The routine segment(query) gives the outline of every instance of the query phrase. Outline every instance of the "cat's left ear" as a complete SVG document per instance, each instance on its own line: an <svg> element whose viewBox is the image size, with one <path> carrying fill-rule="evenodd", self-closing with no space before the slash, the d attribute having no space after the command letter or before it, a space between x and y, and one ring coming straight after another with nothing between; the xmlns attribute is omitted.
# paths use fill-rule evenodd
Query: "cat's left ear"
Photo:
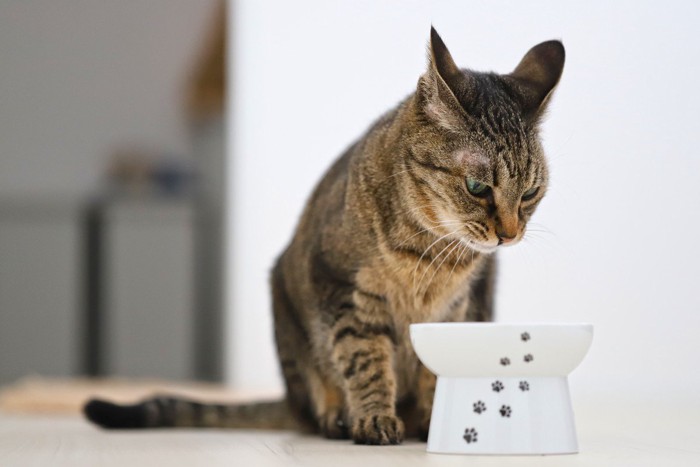
<svg viewBox="0 0 700 467"><path fill-rule="evenodd" d="M506 76L514 80L522 100L523 111L527 119L537 122L546 109L547 104L562 74L565 60L565 50L563 44L555 39L537 45L530 49L512 73Z"/></svg>
<svg viewBox="0 0 700 467"><path fill-rule="evenodd" d="M463 130L465 119L465 111L456 97L468 90L470 82L467 76L458 68L445 44L435 29L431 26L431 33L428 60L428 71L420 78L417 91L418 100L425 115L445 129L458 132Z"/></svg>

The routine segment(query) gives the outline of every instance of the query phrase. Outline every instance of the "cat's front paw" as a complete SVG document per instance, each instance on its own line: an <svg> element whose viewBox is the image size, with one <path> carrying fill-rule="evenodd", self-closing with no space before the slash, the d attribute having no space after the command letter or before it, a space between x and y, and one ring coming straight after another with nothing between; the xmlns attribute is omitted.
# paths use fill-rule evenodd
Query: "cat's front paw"
<svg viewBox="0 0 700 467"><path fill-rule="evenodd" d="M404 424L402 420L395 416L391 415L369 415L357 418L354 422L352 428L352 438L356 444L381 445L391 445L400 444L404 438Z"/></svg>
<svg viewBox="0 0 700 467"><path fill-rule="evenodd" d="M319 420L319 426L323 436L329 439L349 439L349 429L341 410L336 409L334 410L330 410L321 416Z"/></svg>

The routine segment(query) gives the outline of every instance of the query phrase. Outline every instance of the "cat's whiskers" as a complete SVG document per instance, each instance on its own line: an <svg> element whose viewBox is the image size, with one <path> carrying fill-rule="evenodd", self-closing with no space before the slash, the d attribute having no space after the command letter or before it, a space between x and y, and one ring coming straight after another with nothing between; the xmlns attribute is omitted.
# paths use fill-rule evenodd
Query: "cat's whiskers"
<svg viewBox="0 0 700 467"><path fill-rule="evenodd" d="M547 239L540 234L548 232L532 231L529 230L524 233L523 238L524 239L534 239L546 241Z"/></svg>
<svg viewBox="0 0 700 467"><path fill-rule="evenodd" d="M542 234L555 235L551 232L543 230L531 229L527 229L525 233L525 235L530 234Z"/></svg>
<svg viewBox="0 0 700 467"><path fill-rule="evenodd" d="M434 211L438 211L438 208L434 204L430 203L431 204L427 204L411 207L413 208L399 210L393 212L396 214L413 214L414 212L422 210L426 208L430 208ZM439 225L444 221L440 221L436 222L431 220L425 216L421 216L423 217L422 222L432 225ZM454 222L460 222L455 220Z"/></svg>
<svg viewBox="0 0 700 467"><path fill-rule="evenodd" d="M429 232L434 233L441 227L448 227L461 224L457 221L454 221L454 223L438 224L434 225L434 226L423 229L412 235L396 246L399 247L403 246L407 243L412 239L424 233ZM439 233L435 234L439 236Z"/></svg>
<svg viewBox="0 0 700 467"><path fill-rule="evenodd" d="M463 224L457 220L452 220L433 222L426 219L428 221L429 227L423 229L415 233L407 238L398 245L398 247L404 246L412 239L424 233L429 232L439 236L439 232L435 232L441 227L450 227ZM418 206L405 210L397 211L397 213L408 214L424 208L429 207L435 210L435 206L431 203L429 204Z"/></svg>
<svg viewBox="0 0 700 467"><path fill-rule="evenodd" d="M434 222L432 220L429 224L436 227L443 226L460 225L460 226L465 224L461 221L454 219L447 219L449 220L445 220Z"/></svg>
<svg viewBox="0 0 700 467"><path fill-rule="evenodd" d="M528 238L535 238L545 240L549 240L543 236L545 234L553 238L557 237L555 233L548 228L542 224L530 222L525 228L523 236L523 239Z"/></svg>
<svg viewBox="0 0 700 467"><path fill-rule="evenodd" d="M435 269L430 279L427 283L424 290L423 295L423 299L424 299L438 272L446 261L451 255L456 248L460 246L461 241L458 237L450 243L446 248L447 248L453 245L449 251L444 257L440 263ZM422 282L422 278L420 283L419 281L419 287L418 292L420 290L420 286Z"/></svg>
<svg viewBox="0 0 700 467"><path fill-rule="evenodd" d="M518 249L519 254L526 255L529 261L529 266L533 267L539 263L543 258L553 253L557 255L564 255L567 253L566 249L561 249L561 245L552 241L552 237L545 237L536 233L526 231L522 239L522 244Z"/></svg>
<svg viewBox="0 0 700 467"><path fill-rule="evenodd" d="M551 247L552 243L548 239L538 235L531 232L526 232L523 236L523 246L528 246L532 247L539 248L543 246ZM528 248L523 248L523 251L528 251Z"/></svg>
<svg viewBox="0 0 700 467"><path fill-rule="evenodd" d="M417 236L427 232L433 232L438 229L437 225L436 227L428 227L417 232L412 235L396 246L399 247L404 246L409 241Z"/></svg>
<svg viewBox="0 0 700 467"><path fill-rule="evenodd" d="M468 244L466 244L462 241L461 240L460 245L461 245L460 252L455 262L454 263L446 281L448 284L453 274L456 267L460 262L462 258L462 257L467 250L471 249Z"/></svg>
<svg viewBox="0 0 700 467"><path fill-rule="evenodd" d="M527 225L525 232L527 233L529 231L535 232L546 233L556 237L556 234L544 225L539 223L529 222Z"/></svg>
<svg viewBox="0 0 700 467"><path fill-rule="evenodd" d="M425 256L431 248L442 240L458 232L458 230L454 231L440 237L428 246L424 251L417 261L415 267L413 271L413 286L415 291L416 284L417 272L419 267ZM447 247L445 247L437 256L433 257L433 259L426 269L426 271L422 274L424 275L433 263L439 256Z"/></svg>
<svg viewBox="0 0 700 467"><path fill-rule="evenodd" d="M439 265L435 268L431 277L423 290L423 300L425 297L428 290L432 284L436 275L443 265L452 255L455 251L459 251L459 247L463 244L463 238L456 238L446 245L433 259L421 276L417 286L414 286L414 290L417 298L422 288L421 286L425 277L437 259L449 248L448 253L443 258Z"/></svg>
<svg viewBox="0 0 700 467"><path fill-rule="evenodd" d="M432 224L437 225L450 225L457 224L464 225L464 222L457 220L446 220L444 221L439 221Z"/></svg>
<svg viewBox="0 0 700 467"><path fill-rule="evenodd" d="M531 247L535 244L531 242L532 238L526 232L523 236L521 242L517 249L513 250L513 254L520 258L525 262L528 269L532 269L535 264L533 257L533 251Z"/></svg>

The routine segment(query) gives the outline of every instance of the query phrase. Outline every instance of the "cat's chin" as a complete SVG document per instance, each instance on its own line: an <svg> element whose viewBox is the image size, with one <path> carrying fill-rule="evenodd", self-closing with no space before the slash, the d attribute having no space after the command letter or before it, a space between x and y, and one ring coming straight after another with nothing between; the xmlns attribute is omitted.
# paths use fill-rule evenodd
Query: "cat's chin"
<svg viewBox="0 0 700 467"><path fill-rule="evenodd" d="M495 252L498 247L497 245L487 245L480 243L467 239L462 239L462 242L466 244L469 248L480 253L489 254Z"/></svg>

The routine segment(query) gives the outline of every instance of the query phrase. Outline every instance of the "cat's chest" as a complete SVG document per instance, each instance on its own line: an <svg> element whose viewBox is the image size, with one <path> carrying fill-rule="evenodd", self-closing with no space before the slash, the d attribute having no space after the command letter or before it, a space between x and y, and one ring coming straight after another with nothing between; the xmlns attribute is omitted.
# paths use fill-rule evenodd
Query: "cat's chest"
<svg viewBox="0 0 700 467"><path fill-rule="evenodd" d="M473 272L479 265L474 261L458 265L451 264L447 267L426 263L426 267L416 267L414 262L405 264L395 261L375 261L372 266L362 269L357 277L359 287L384 297L397 338L394 359L397 381L397 393L400 397L415 386L416 370L418 362L410 342L409 324L425 322L459 321L465 319Z"/></svg>
<svg viewBox="0 0 700 467"><path fill-rule="evenodd" d="M396 325L400 327L419 322L428 322L451 321L455 319L453 313L458 308L462 308L469 294L470 285L477 261L473 261L454 264L408 261L401 262L390 259L376 262L363 276L371 278L371 286L377 294L385 296Z"/></svg>

